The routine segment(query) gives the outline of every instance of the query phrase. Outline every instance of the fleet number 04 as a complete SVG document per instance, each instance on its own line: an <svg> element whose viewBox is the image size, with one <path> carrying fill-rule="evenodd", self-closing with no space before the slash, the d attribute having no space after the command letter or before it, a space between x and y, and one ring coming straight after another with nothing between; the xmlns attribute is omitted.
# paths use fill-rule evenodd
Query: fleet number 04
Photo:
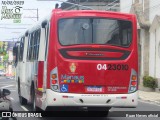
<svg viewBox="0 0 160 120"><path fill-rule="evenodd" d="M97 64L97 70L128 70L129 68L130 67L126 64Z"/></svg>

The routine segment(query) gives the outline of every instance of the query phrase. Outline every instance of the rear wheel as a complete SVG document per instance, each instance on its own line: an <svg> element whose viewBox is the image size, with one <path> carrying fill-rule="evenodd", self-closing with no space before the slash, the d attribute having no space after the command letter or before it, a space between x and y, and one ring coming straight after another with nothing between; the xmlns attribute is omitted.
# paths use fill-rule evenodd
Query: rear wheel
<svg viewBox="0 0 160 120"><path fill-rule="evenodd" d="M27 100L23 97L21 95L20 83L18 81L18 89L19 101L21 105L26 105L27 104Z"/></svg>
<svg viewBox="0 0 160 120"><path fill-rule="evenodd" d="M32 86L32 90L31 95L32 93L31 97L32 95L32 110L35 111L40 111L41 109L36 106L36 96L34 86Z"/></svg>

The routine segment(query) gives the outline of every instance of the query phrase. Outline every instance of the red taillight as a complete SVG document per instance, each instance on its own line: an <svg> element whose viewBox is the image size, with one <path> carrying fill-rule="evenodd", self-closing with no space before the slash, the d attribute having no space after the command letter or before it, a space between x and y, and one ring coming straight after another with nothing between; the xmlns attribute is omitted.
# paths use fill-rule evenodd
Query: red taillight
<svg viewBox="0 0 160 120"><path fill-rule="evenodd" d="M51 90L58 92L59 92L59 88L58 75L58 69L56 66L50 73L50 86Z"/></svg>
<svg viewBox="0 0 160 120"><path fill-rule="evenodd" d="M136 70L132 69L131 72L130 82L129 87L129 91L127 92L131 93L135 92L137 90L138 80L138 76Z"/></svg>
<svg viewBox="0 0 160 120"><path fill-rule="evenodd" d="M57 80L52 80L52 84L56 84L57 82Z"/></svg>
<svg viewBox="0 0 160 120"><path fill-rule="evenodd" d="M132 86L136 86L137 85L137 81L132 81L131 84Z"/></svg>

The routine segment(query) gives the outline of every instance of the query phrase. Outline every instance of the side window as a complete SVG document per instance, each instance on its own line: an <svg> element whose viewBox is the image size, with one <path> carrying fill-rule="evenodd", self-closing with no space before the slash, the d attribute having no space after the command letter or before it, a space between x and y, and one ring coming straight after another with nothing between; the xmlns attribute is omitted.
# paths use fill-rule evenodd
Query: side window
<svg viewBox="0 0 160 120"><path fill-rule="evenodd" d="M31 59L32 49L32 45L33 33L30 33L29 36L28 44L27 55L27 60L30 61Z"/></svg>
<svg viewBox="0 0 160 120"><path fill-rule="evenodd" d="M33 58L34 60L38 60L39 49L40 39L40 30L39 28L36 32L35 30L34 43L34 50L33 55L34 57Z"/></svg>
<svg viewBox="0 0 160 120"><path fill-rule="evenodd" d="M23 60L23 56L24 46L24 37L22 37L20 41L19 52L19 61L22 61Z"/></svg>
<svg viewBox="0 0 160 120"><path fill-rule="evenodd" d="M13 48L13 59L15 67L16 67L16 66L18 62L18 46L16 42Z"/></svg>
<svg viewBox="0 0 160 120"><path fill-rule="evenodd" d="M122 39L121 38L122 41L122 45L125 46L129 45L131 43L132 37L132 25L128 22L122 22L121 30L122 34L121 33L122 37L121 35Z"/></svg>
<svg viewBox="0 0 160 120"><path fill-rule="evenodd" d="M27 60L29 60L29 50L30 46L29 48L30 44L31 35L29 33L28 37L28 41L27 54Z"/></svg>
<svg viewBox="0 0 160 120"><path fill-rule="evenodd" d="M35 32L33 32L31 36L30 47L30 60L33 60L33 56L34 48L34 42Z"/></svg>
<svg viewBox="0 0 160 120"><path fill-rule="evenodd" d="M33 46L33 58L31 59L36 60L36 55L37 43L37 31L35 31L33 43L34 43Z"/></svg>
<svg viewBox="0 0 160 120"><path fill-rule="evenodd" d="M47 50L48 46L48 42L49 34L49 24L47 24L45 28L45 40L46 44L45 49L45 59L46 61L47 52L48 48Z"/></svg>
<svg viewBox="0 0 160 120"><path fill-rule="evenodd" d="M35 31L34 31L30 34L29 35L28 45L27 56L27 60L29 61L34 60L38 60L39 47L40 39L40 29L39 29Z"/></svg>
<svg viewBox="0 0 160 120"><path fill-rule="evenodd" d="M39 51L40 41L41 30L40 28L37 32L37 43L36 56L36 60L38 60Z"/></svg>
<svg viewBox="0 0 160 120"><path fill-rule="evenodd" d="M18 44L17 49L17 62L21 61L20 60L19 58L20 54L20 46Z"/></svg>

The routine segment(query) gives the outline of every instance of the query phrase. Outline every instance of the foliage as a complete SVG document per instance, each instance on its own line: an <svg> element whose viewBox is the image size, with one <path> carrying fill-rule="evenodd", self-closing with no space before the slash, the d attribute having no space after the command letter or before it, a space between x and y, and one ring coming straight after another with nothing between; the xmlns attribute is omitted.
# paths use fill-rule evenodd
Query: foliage
<svg viewBox="0 0 160 120"><path fill-rule="evenodd" d="M4 69L4 66L2 65L0 65L0 69Z"/></svg>
<svg viewBox="0 0 160 120"><path fill-rule="evenodd" d="M152 88L155 89L157 87L156 78L154 78L150 76L144 76L143 79L143 86L146 87Z"/></svg>
<svg viewBox="0 0 160 120"><path fill-rule="evenodd" d="M3 58L3 61L8 61L9 57L8 53L7 55L6 53Z"/></svg>
<svg viewBox="0 0 160 120"><path fill-rule="evenodd" d="M9 42L0 41L0 53L1 55L5 55L7 53L8 43Z"/></svg>

